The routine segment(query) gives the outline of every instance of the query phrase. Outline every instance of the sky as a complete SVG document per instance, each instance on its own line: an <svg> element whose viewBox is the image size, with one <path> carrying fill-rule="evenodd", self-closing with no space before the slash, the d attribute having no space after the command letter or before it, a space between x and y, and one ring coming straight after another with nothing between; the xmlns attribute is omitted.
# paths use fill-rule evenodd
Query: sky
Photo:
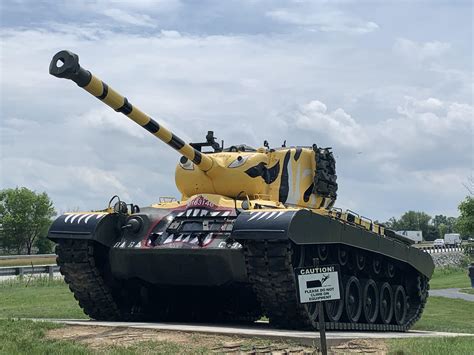
<svg viewBox="0 0 474 355"><path fill-rule="evenodd" d="M264 139L277 148L285 139L288 145L316 145L332 148L335 155L339 187L336 206L350 209L375 220L384 221L410 210L457 217L457 205L469 193L465 186L474 174L473 43L473 1L273 1L95 0L81 1L5 0L0 3L1 46L0 51L0 188L26 187L50 195L58 212L104 208L111 196L117 194L124 200L143 206L157 202L160 196L180 196L174 184L174 171L179 155L129 120L104 105L70 82L48 75L49 61L58 50L67 49L78 54L82 65L125 96L135 105L189 142L203 141L207 131L211 130L228 145L245 143L255 147L262 147Z"/></svg>

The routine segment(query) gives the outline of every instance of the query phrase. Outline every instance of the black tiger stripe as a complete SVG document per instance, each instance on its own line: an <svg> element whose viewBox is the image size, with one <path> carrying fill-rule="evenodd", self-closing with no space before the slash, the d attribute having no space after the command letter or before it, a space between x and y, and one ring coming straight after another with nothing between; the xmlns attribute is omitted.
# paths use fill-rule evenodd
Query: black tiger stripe
<svg viewBox="0 0 474 355"><path fill-rule="evenodd" d="M296 151L294 156L294 160L297 161L299 158L302 152L302 148L298 147L297 149L296 147Z"/></svg>
<svg viewBox="0 0 474 355"><path fill-rule="evenodd" d="M195 150L195 155L193 160L191 161L197 165L199 165L201 163L202 157L201 153L199 151Z"/></svg>
<svg viewBox="0 0 474 355"><path fill-rule="evenodd" d="M281 182L279 190L279 201L283 203L285 203L288 197L289 191L289 183L288 168L288 164L290 160L291 151L288 151L285 156L282 169L281 178Z"/></svg>
<svg viewBox="0 0 474 355"><path fill-rule="evenodd" d="M101 95L96 96L97 98L101 100L105 99L108 93L108 85L106 83L102 82L103 90Z"/></svg>
<svg viewBox="0 0 474 355"><path fill-rule="evenodd" d="M159 124L154 120L151 117L150 120L147 124L143 125L144 128L151 133L154 134L158 132L160 128Z"/></svg>
<svg viewBox="0 0 474 355"><path fill-rule="evenodd" d="M168 141L168 145L169 145L174 148L174 149L179 150L185 145L184 141L182 140L178 137L173 134L171 139L169 143Z"/></svg>
<svg viewBox="0 0 474 355"><path fill-rule="evenodd" d="M124 104L119 108L115 110L118 112L120 112L126 115L130 114L132 111L133 107L128 101L126 97L124 97Z"/></svg>

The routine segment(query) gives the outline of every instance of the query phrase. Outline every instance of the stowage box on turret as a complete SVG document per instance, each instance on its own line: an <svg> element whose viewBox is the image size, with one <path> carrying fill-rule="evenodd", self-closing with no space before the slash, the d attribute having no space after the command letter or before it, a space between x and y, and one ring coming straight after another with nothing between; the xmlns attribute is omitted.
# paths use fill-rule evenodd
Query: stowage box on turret
<svg viewBox="0 0 474 355"><path fill-rule="evenodd" d="M57 243L57 260L65 279L85 313L97 320L255 321L265 314L273 325L286 328L317 328L318 308L310 304L303 305L298 302L293 268L311 266L316 257L321 265L339 263L341 271L340 283L341 299L325 303L324 311L328 329L387 331L406 331L419 319L428 296L428 282L434 267L430 255L411 246L410 241L356 213L333 208L337 190L335 161L330 149L316 146L269 148L268 143L262 148L255 149L243 144L225 147L218 143L210 130L205 142L188 144L139 109L105 83L80 66L78 55L62 50L53 57L49 71L53 76L69 79L116 111L124 114L181 155L175 174L176 184L182 195L181 200L165 199L149 207L127 204L115 196L103 211L66 213L55 220L49 231L49 238Z"/></svg>

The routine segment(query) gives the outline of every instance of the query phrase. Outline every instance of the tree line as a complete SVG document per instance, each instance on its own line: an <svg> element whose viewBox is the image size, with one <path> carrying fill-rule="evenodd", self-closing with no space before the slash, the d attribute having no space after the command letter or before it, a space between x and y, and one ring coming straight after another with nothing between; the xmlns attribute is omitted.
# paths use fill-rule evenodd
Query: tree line
<svg viewBox="0 0 474 355"><path fill-rule="evenodd" d="M393 217L383 224L387 227L394 230L417 230L422 231L424 240L431 241L439 238L443 238L446 233L459 233L465 239L470 237L474 237L474 197L468 196L458 205L459 217L449 217L442 215L436 215L433 217L424 212L409 211L404 213L399 219Z"/></svg>
<svg viewBox="0 0 474 355"><path fill-rule="evenodd" d="M0 190L0 253L8 254L13 253L21 254L26 253L30 255L33 251L39 253L51 253L53 248L53 243L47 239L47 232L56 213L52 202L46 192L38 193L25 187ZM408 211L399 218L392 217L383 225L394 230L421 230L425 240L433 240L439 238L443 238L445 233L459 233L465 238L474 236L474 200L473 196L467 196L458 206L460 216L456 218L439 215L432 217L424 212Z"/></svg>

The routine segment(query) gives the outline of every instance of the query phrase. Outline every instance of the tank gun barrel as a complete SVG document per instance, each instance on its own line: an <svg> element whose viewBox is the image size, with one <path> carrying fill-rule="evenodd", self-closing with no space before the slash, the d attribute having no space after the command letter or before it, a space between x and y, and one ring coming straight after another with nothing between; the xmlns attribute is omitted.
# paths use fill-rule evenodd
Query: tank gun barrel
<svg viewBox="0 0 474 355"><path fill-rule="evenodd" d="M80 66L78 55L69 51L63 50L54 55L50 64L49 73L56 77L69 79L75 82L79 86L109 106L116 111L122 113L165 143L193 162L200 170L206 171L210 170L213 164L212 158L203 154L184 141L129 102L128 100L90 72Z"/></svg>

